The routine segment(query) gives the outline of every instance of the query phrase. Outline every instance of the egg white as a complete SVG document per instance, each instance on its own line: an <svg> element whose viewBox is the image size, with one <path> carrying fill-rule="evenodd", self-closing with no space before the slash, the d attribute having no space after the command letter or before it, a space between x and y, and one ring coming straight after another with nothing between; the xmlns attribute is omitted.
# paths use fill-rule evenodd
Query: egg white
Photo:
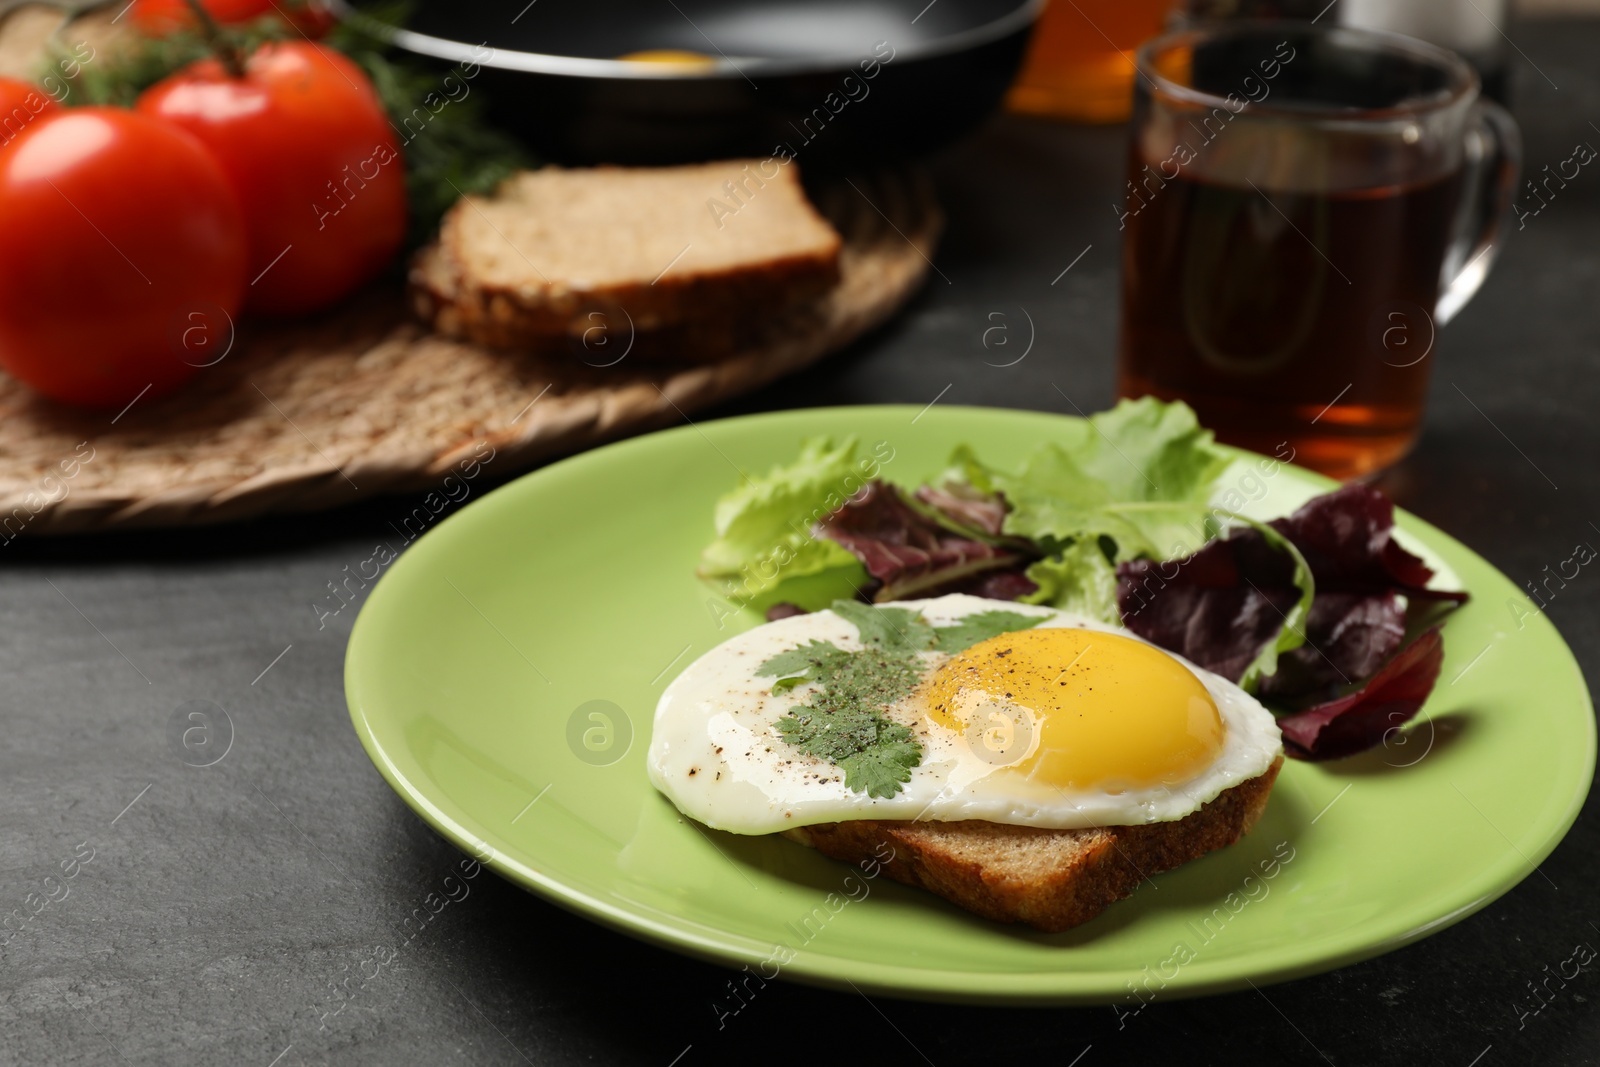
<svg viewBox="0 0 1600 1067"><path fill-rule="evenodd" d="M657 706L648 760L650 781L686 815L713 828L744 834L765 834L811 824L858 819L961 821L973 820L1051 828L1078 828L1174 821L1190 814L1228 788L1264 773L1282 751L1280 733L1270 712L1228 680L1173 656L1199 679L1217 705L1226 733L1217 757L1197 776L1175 785L1117 791L1064 789L1011 772L1001 773L962 734L930 719L916 694L892 706L885 715L912 728L925 750L922 761L898 795L883 800L849 790L838 766L800 751L778 735L774 724L815 689L806 684L773 697L773 678L755 674L766 659L811 640L829 641L845 651L862 648L856 628L829 610L771 622L728 640L700 657L667 686ZM1074 627L1113 633L1149 644L1125 629L1052 609L957 594L890 605L919 611L930 625L944 626L981 611L1004 610L1042 616L1040 627ZM930 651L920 655L928 675L951 657Z"/></svg>

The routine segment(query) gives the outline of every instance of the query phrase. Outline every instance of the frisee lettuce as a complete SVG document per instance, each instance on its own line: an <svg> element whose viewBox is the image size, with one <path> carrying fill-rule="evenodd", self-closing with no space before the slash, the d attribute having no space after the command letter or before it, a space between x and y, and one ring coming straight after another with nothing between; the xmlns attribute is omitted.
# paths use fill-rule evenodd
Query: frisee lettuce
<svg viewBox="0 0 1600 1067"><path fill-rule="evenodd" d="M703 551L697 574L735 607L762 610L777 602L793 603L807 610L817 610L837 599L854 597L867 580L866 568L847 550L833 541L814 538L811 528L878 475L882 464L893 458L893 451L881 442L869 456L860 456L858 439L852 437L837 443L825 437L803 441L798 458L788 464L775 466L763 476L750 478L719 500L714 511L715 538Z"/></svg>
<svg viewBox="0 0 1600 1067"><path fill-rule="evenodd" d="M1217 532L1189 510L1123 511L1128 503L1205 503L1228 459L1186 406L1142 397L1086 419L1063 422L1063 439L1039 445L1016 471L988 466L966 445L956 447L947 470L919 494L901 493L899 499L924 516L931 531L955 531L994 546L1025 551L1026 577L1040 588L1028 600L1116 622L1114 564L1143 556L1160 558L1192 552ZM857 495L894 456L886 441L864 455L857 439L813 438L803 441L797 459L750 478L720 499L714 512L715 539L704 549L697 573L736 609L764 610L780 602L815 611L837 599L859 597L875 583L858 552L812 532L814 527ZM1003 508L1005 516L998 534L974 526L978 512ZM889 599L896 583L878 574L880 599ZM937 572L918 580L931 590L937 589Z"/></svg>
<svg viewBox="0 0 1600 1067"><path fill-rule="evenodd" d="M1000 532L1033 543L1041 557L1027 568L1025 576L1040 588L1023 600L1074 611L1111 623L1118 622L1115 564L1139 557L1162 558L1190 554L1217 533L1196 510L1209 499L1217 480L1230 461L1186 405L1147 398L1122 401L1112 410L1063 424L1063 439L1039 444L1014 472L983 464L968 445L957 446L938 485L949 494L997 494L1008 506ZM1172 504L1173 508L1127 508L1131 504Z"/></svg>
<svg viewBox="0 0 1600 1067"><path fill-rule="evenodd" d="M1056 553L1033 563L1026 569L1025 576L1038 586L1038 591L1023 598L1024 602L1047 605L1073 611L1112 624L1120 622L1117 600L1117 580L1115 568L1098 539L1078 541L1063 547Z"/></svg>
<svg viewBox="0 0 1600 1067"><path fill-rule="evenodd" d="M1107 537L1113 540L1114 561L1191 551L1208 538L1185 518L1164 512L1129 514L1118 511L1117 505L1135 502L1204 503L1229 460L1186 405L1147 398L1122 401L1112 410L1063 424L1063 439L1038 445L1016 472L984 466L967 446L957 447L946 480L962 479L980 490L1002 493L1009 508L1001 532L1034 540L1067 543Z"/></svg>

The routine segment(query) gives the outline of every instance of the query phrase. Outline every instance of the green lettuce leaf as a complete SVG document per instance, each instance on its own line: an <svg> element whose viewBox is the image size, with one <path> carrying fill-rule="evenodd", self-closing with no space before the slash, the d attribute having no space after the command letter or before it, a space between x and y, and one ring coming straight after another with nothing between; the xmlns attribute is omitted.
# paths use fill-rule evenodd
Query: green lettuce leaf
<svg viewBox="0 0 1600 1067"><path fill-rule="evenodd" d="M1097 540L1084 540L1066 546L1060 553L1035 562L1025 572L1027 577L1039 586L1038 591L1024 598L1025 602L1049 605L1064 610L1073 611L1109 624L1120 624L1121 618L1118 608L1116 570Z"/></svg>
<svg viewBox="0 0 1600 1067"><path fill-rule="evenodd" d="M720 499L714 513L715 539L703 550L697 574L737 607L749 607L759 611L783 600L809 610L819 610L839 598L851 598L868 577L863 565L839 544L810 536L811 525L838 507L866 482L870 461L857 459L857 440L853 437L837 443L827 438L806 439L795 462L773 468L765 476L752 478Z"/></svg>
<svg viewBox="0 0 1600 1067"><path fill-rule="evenodd" d="M1229 460L1186 405L1147 398L1121 401L1114 409L1070 425L1065 442L1040 444L1015 474L981 467L969 452L959 452L954 460L980 486L989 485L1003 493L1010 508L1002 532L1029 538L1047 549L1110 538L1113 563L1143 556L1162 558L1193 552L1213 534L1201 519L1182 509L1119 510L1118 505L1149 502L1204 503Z"/></svg>
<svg viewBox="0 0 1600 1067"><path fill-rule="evenodd" d="M1115 622L1114 564L1141 557L1164 559L1191 554L1217 533L1203 506L1229 460L1186 405L1141 398L1081 421L1066 422L1058 440L1039 445L1015 472L986 466L967 445L958 446L935 484L953 493L983 496L1000 493L1008 508L999 535L958 527L964 535L1040 557L1026 573L1041 589L1027 599ZM855 596L870 577L858 558L836 541L811 537L811 526L839 507L878 472L872 459L857 457L857 440L805 440L798 457L723 496L715 511L716 538L703 552L698 574L735 606L762 610L782 600L812 611ZM940 511L936 523L957 530L956 519ZM936 510L920 499L910 506L920 514Z"/></svg>
<svg viewBox="0 0 1600 1067"><path fill-rule="evenodd" d="M1113 495L1120 500L1205 501L1215 480L1230 460L1215 444L1212 432L1201 427L1192 409L1180 402L1164 403L1150 397L1120 401L1112 410L1091 416L1087 421L1096 433L1084 452L1084 469L1110 487Z"/></svg>
<svg viewBox="0 0 1600 1067"><path fill-rule="evenodd" d="M1119 501L1107 485L1086 472L1071 452L1052 442L1037 447L1017 473L993 472L991 478L1011 508L1001 526L1004 533L1022 536L1042 545L1096 540L1103 536L1111 539L1120 553L1130 557L1154 552L1154 544L1142 531L1139 525L1107 509Z"/></svg>
<svg viewBox="0 0 1600 1067"><path fill-rule="evenodd" d="M1229 460L1186 405L1147 398L1121 401L1114 409L1066 425L1061 439L1036 446L1016 472L985 466L966 445L956 449L942 478L946 483L965 483L982 492L1000 492L1009 508L1001 529L1004 535L1028 539L1044 556L1027 568L1026 575L1041 588L1025 600L1078 612L1109 622L1117 622L1115 563L1141 557L1166 558L1192 553L1217 533L1203 507Z"/></svg>

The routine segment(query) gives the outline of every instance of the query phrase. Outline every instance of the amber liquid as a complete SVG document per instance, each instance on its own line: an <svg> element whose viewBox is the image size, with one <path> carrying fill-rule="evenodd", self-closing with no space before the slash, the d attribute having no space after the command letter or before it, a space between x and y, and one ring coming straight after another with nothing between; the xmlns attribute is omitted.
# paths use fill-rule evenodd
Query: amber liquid
<svg viewBox="0 0 1600 1067"><path fill-rule="evenodd" d="M1051 0L1037 22L1021 74L1006 100L1011 110L1088 122L1120 122L1130 115L1134 74L1133 52L1141 43L1161 33L1175 0Z"/></svg>
<svg viewBox="0 0 1600 1067"><path fill-rule="evenodd" d="M1436 355L1432 316L1461 185L1460 173L1412 187L1310 193L1209 184L1183 175L1159 185L1136 156L1124 245L1119 391L1128 398L1147 394L1187 401L1223 442L1288 458L1342 479L1367 474L1396 462L1413 444L1420 427L1429 374Z"/></svg>

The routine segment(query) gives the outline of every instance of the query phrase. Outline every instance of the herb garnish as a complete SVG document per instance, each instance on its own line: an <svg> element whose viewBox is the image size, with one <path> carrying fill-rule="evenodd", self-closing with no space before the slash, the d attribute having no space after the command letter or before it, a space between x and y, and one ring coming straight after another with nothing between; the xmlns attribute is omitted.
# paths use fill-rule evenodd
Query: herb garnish
<svg viewBox="0 0 1600 1067"><path fill-rule="evenodd" d="M776 695L808 682L818 687L807 704L793 706L775 726L784 739L802 751L841 767L849 790L887 799L899 793L922 758L923 749L908 727L889 720L883 713L887 707L912 692L922 679L917 656L929 650L953 654L990 637L1036 626L1044 616L1000 610L977 613L946 627L933 628L918 612L903 608L882 608L854 601L836 600L830 610L855 626L865 648L848 652L830 642L814 640L771 657L759 667L756 674L777 678L772 690Z"/></svg>

